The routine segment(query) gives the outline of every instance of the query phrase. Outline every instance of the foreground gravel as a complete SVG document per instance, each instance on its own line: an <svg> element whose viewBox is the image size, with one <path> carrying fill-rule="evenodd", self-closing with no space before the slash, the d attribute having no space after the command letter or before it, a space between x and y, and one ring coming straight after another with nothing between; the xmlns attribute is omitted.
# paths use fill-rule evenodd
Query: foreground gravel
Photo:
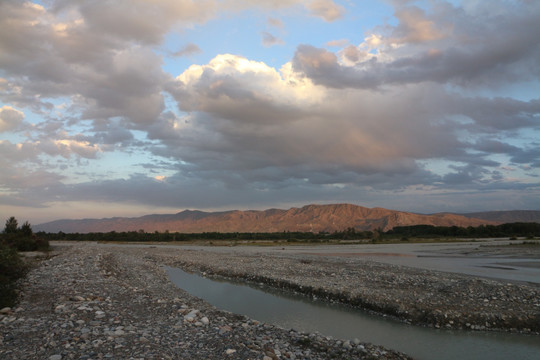
<svg viewBox="0 0 540 360"><path fill-rule="evenodd" d="M303 334L254 321L244 317L221 311L177 288L169 281L163 269L162 264L183 265L189 268L253 279L277 279L299 268L304 269L303 274L312 278L328 273L308 260L301 262L293 258L277 258L263 259L259 256L208 253L157 248L151 249L112 247L77 243L59 248L56 256L40 262L21 284L22 291L20 305L14 309L0 309L0 359L265 359L407 359L406 355L355 340L345 341L336 340L316 334ZM302 274L294 274L294 278L283 280L295 284L300 281ZM349 275L339 272L331 276L335 278ZM350 282L352 278L342 277Z"/></svg>

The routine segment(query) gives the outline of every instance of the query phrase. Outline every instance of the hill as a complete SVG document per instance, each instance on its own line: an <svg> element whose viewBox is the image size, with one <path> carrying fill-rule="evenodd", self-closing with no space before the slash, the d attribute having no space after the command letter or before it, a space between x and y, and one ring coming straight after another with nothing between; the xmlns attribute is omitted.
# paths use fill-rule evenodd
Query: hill
<svg viewBox="0 0 540 360"><path fill-rule="evenodd" d="M530 210L516 210L512 211L501 211L479 212L461 214L467 217L491 221L499 223L524 222L535 222L540 223L540 211Z"/></svg>
<svg viewBox="0 0 540 360"><path fill-rule="evenodd" d="M439 226L478 226L484 224L495 224L495 221L474 218L457 214L441 213L428 215L377 208L368 208L350 204L332 204L330 205L309 205L299 208L291 208L287 210L271 209L260 211L251 210L245 211L236 210L220 212L209 212L185 210L176 214L150 215L133 218L124 218L120 217L99 219L59 220L38 225L34 227L35 231L75 233L122 231L136 231L143 230L147 232L163 231L190 233L213 232L276 232L287 231L310 232L328 232L341 231L350 227L361 231L379 229L386 231L396 226L417 225L421 224Z"/></svg>

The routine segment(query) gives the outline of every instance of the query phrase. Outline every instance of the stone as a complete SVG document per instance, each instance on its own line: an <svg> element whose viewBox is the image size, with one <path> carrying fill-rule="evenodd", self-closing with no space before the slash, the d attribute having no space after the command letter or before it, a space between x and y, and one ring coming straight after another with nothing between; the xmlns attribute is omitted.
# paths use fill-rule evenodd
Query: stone
<svg viewBox="0 0 540 360"><path fill-rule="evenodd" d="M230 326L226 325L221 327L220 327L219 331L219 335L223 335L233 330L232 329Z"/></svg>
<svg viewBox="0 0 540 360"><path fill-rule="evenodd" d="M56 355L52 355L47 359L52 360L60 360L62 359L62 355L58 354L54 354Z"/></svg>
<svg viewBox="0 0 540 360"><path fill-rule="evenodd" d="M190 322L196 321L195 320L199 312L199 310L193 310L188 313L189 314L184 315L184 320Z"/></svg>
<svg viewBox="0 0 540 360"><path fill-rule="evenodd" d="M1 309L0 310L0 314L9 314L11 312L11 308L9 307L5 307Z"/></svg>
<svg viewBox="0 0 540 360"><path fill-rule="evenodd" d="M230 355L236 353L236 350L234 349L228 349L224 352L228 355Z"/></svg>

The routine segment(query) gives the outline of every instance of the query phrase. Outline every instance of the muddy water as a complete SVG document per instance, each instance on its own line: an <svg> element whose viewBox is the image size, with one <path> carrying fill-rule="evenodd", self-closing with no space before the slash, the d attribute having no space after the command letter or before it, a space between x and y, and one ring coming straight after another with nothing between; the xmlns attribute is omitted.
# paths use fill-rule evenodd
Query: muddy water
<svg viewBox="0 0 540 360"><path fill-rule="evenodd" d="M539 359L540 349L540 337L524 335L488 332L446 331L409 325L380 316L373 315L344 306L311 299L304 296L287 293L261 286L256 288L236 283L214 280L188 273L176 268L166 268L170 278L176 285L190 293L205 300L218 308L247 316L253 319L277 325L283 328L312 333L316 331L324 335L345 339L355 339L385 346L408 354L418 359Z"/></svg>

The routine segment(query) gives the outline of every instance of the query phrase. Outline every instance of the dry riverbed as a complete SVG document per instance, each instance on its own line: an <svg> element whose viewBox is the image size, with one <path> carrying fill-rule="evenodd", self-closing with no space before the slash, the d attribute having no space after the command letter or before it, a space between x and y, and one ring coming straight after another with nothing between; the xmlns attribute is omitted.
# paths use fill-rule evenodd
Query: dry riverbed
<svg viewBox="0 0 540 360"><path fill-rule="evenodd" d="M520 284L373 262L356 257L337 256L327 257L310 254L236 249L216 251L212 248L134 247L74 243L59 248L58 255L42 262L29 275L22 285L23 292L20 306L0 316L0 358L5 359L168 359L351 359L401 359L407 356L377 346L361 343L361 339L336 340L316 334L303 334L254 321L244 317L221 311L175 287L168 279L162 265L174 266L209 276L225 277L265 284L335 301L339 301L395 317L411 323L437 327L540 333L540 287L533 285Z"/></svg>
<svg viewBox="0 0 540 360"><path fill-rule="evenodd" d="M189 261L191 253L182 250L105 247L94 244L75 244L58 248L57 256L40 262L22 284L22 300L16 309L3 309L0 315L0 359L7 359L256 359L407 359L405 355L356 340L344 341L327 338L317 334L303 334L262 323L244 317L221 311L179 289L169 281L161 264L165 263Z"/></svg>

